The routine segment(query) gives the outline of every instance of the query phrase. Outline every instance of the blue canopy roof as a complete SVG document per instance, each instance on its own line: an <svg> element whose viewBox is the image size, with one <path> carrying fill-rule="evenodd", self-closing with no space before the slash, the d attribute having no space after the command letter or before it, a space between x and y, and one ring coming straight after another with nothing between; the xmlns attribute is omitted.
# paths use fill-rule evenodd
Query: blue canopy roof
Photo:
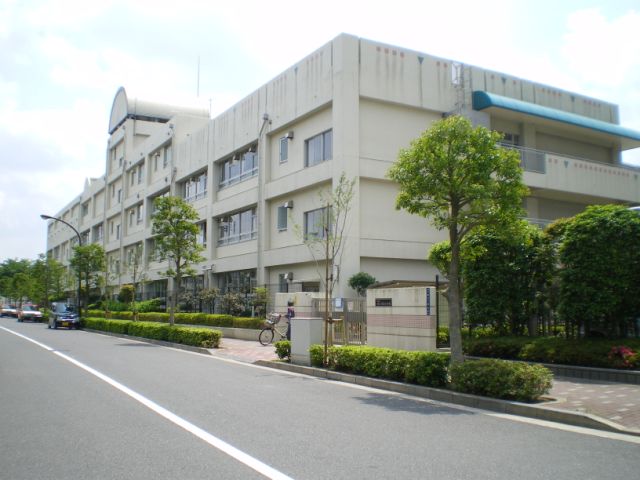
<svg viewBox="0 0 640 480"><path fill-rule="evenodd" d="M473 109L478 111L491 108L498 108L557 122L588 129L617 138L623 149L640 147L640 132L614 124L568 112L523 101L498 95L484 91L474 91L472 99L473 103Z"/></svg>

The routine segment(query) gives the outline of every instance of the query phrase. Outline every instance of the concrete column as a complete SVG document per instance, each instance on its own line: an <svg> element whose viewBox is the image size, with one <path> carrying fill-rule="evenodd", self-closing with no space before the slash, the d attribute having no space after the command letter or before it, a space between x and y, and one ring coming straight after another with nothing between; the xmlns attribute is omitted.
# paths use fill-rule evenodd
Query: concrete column
<svg viewBox="0 0 640 480"><path fill-rule="evenodd" d="M339 268L339 280L334 290L334 296L348 296L352 293L347 283L349 277L360 270L360 221L359 168L360 164L359 145L360 140L359 87L359 38L341 34L333 43L333 104L332 113L333 135L333 188L337 185L340 176L344 172L348 180L355 179L354 194L348 214L347 229L344 234L342 259Z"/></svg>
<svg viewBox="0 0 640 480"><path fill-rule="evenodd" d="M316 344L322 344L322 340L323 322L322 318L300 317L296 317L292 320L291 335L291 362L294 364L310 366L311 364L309 350L310 346Z"/></svg>

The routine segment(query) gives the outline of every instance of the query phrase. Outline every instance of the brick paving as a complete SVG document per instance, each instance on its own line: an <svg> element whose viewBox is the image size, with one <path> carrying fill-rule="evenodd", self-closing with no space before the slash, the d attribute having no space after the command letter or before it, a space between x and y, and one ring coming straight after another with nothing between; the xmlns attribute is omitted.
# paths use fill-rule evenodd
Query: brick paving
<svg viewBox="0 0 640 480"><path fill-rule="evenodd" d="M579 412L591 414L615 423L632 430L640 430L640 385L635 385L594 380L589 380L566 377L554 377L554 385L550 393L557 401L544 404L541 408L552 408Z"/></svg>
<svg viewBox="0 0 640 480"><path fill-rule="evenodd" d="M551 408L591 414L622 426L627 429L640 431L640 385L581 379L556 376L554 380L554 384L549 396L554 397L554 401L537 405L541 408ZM277 360L273 345L262 346L259 342L227 338L223 338L219 349L210 349L212 355L244 362L253 363L259 360Z"/></svg>

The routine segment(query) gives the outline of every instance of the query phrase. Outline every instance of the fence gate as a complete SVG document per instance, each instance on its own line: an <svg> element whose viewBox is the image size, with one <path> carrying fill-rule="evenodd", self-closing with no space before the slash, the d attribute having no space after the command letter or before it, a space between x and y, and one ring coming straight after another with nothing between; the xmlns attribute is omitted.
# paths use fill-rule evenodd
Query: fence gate
<svg viewBox="0 0 640 480"><path fill-rule="evenodd" d="M367 328L366 298L360 298L350 299L344 298L333 298L330 305L331 317L335 322L330 325L329 333L332 339L332 343L336 344L347 345L351 344L358 345L365 345L367 337ZM312 301L312 315L316 317L323 317L325 309L325 298L314 298Z"/></svg>

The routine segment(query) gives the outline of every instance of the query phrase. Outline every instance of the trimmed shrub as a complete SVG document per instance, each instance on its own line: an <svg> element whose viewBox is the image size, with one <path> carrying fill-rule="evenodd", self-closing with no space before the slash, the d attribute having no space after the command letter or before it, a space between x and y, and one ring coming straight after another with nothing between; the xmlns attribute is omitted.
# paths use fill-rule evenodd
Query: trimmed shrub
<svg viewBox="0 0 640 480"><path fill-rule="evenodd" d="M265 321L264 317L233 317L233 327L236 328L257 329L261 329Z"/></svg>
<svg viewBox="0 0 640 480"><path fill-rule="evenodd" d="M191 345L206 348L218 348L220 340L222 335L220 331L204 328L194 328L175 326L173 327L169 327L168 336L168 341L187 345Z"/></svg>
<svg viewBox="0 0 640 480"><path fill-rule="evenodd" d="M432 352L406 351L364 346L348 346L336 347L329 347L328 356L329 367L338 371L412 383L433 387L444 387L447 382L447 369L450 355ZM323 346L315 345L310 350L312 366L322 366Z"/></svg>
<svg viewBox="0 0 640 480"><path fill-rule="evenodd" d="M207 348L218 348L222 334L220 331L207 328L197 328L177 326L172 327L164 323L106 319L102 318L90 318L84 319L84 325L88 328L97 330L130 335L139 337L166 341L176 343Z"/></svg>
<svg viewBox="0 0 640 480"><path fill-rule="evenodd" d="M288 340L277 341L274 345L276 353L281 360L290 360L291 354L291 342Z"/></svg>
<svg viewBox="0 0 640 480"><path fill-rule="evenodd" d="M316 367L323 367L323 345L311 345L309 349L311 366Z"/></svg>
<svg viewBox="0 0 640 480"><path fill-rule="evenodd" d="M572 365L605 368L624 368L629 369L640 368L640 364L634 360L633 354L627 356L623 359L618 355L611 353L614 348L624 347L634 353L640 351L640 339L583 339L571 340L555 337L502 337L498 338L483 338L463 341L465 353L469 355L496 358L521 360L546 363Z"/></svg>
<svg viewBox="0 0 640 480"><path fill-rule="evenodd" d="M452 389L460 392L502 399L532 402L550 391L552 384L552 373L546 368L539 365L532 365L522 362L515 362L492 359L483 359L476 361L468 361L452 365L450 372Z"/></svg>

